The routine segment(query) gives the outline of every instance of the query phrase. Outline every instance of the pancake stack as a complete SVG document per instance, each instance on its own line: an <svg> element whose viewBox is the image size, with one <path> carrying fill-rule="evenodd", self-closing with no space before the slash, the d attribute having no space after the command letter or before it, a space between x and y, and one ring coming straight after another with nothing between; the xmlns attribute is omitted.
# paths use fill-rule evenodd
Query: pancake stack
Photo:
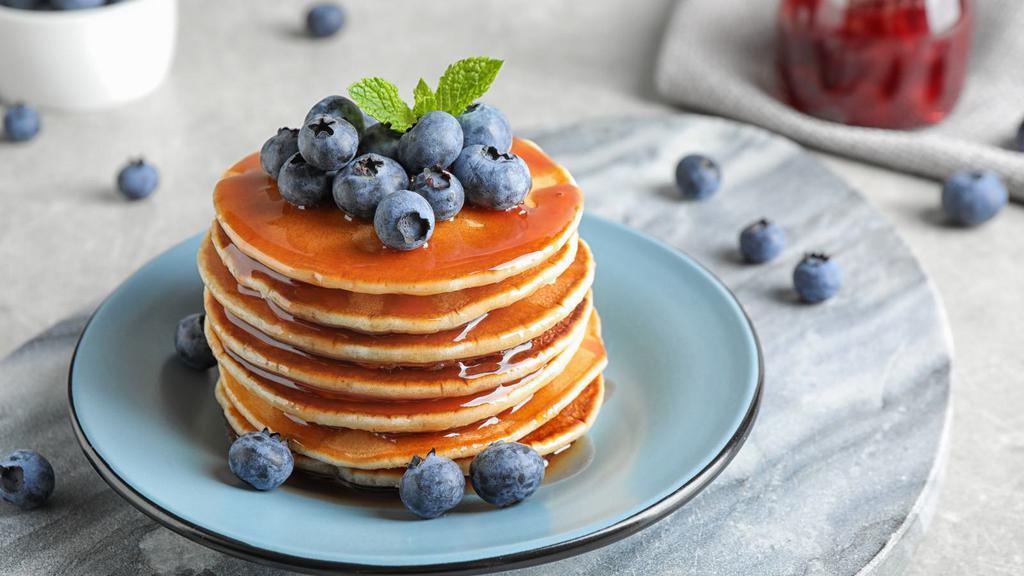
<svg viewBox="0 0 1024 576"><path fill-rule="evenodd" d="M467 468L471 459L494 441L520 441L546 456L564 450L587 431L596 419L603 397L606 356L591 292L595 263L589 247L576 235L584 201L571 176L528 140L514 140L513 149L530 167L534 185L524 204L504 213L467 206L454 220L439 223L428 245L405 253L387 249L377 240L371 223L351 218L332 206L302 210L283 201L273 180L261 171L256 154L231 167L213 193L216 218L198 253L198 266L205 285L206 334L221 372L215 394L234 435L266 428L287 438L300 470L366 487L396 486L411 458L434 450Z"/></svg>

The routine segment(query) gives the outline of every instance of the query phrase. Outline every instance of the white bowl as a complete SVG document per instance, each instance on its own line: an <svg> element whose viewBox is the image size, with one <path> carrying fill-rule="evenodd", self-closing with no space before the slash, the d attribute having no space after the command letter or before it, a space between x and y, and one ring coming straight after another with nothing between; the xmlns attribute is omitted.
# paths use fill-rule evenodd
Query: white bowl
<svg viewBox="0 0 1024 576"><path fill-rule="evenodd" d="M126 0L119 3L95 8L71 11L32 11L0 7L0 98L7 102L23 101L35 106L74 110L103 108L141 97L156 88L166 76L172 62L176 40L177 12L176 0Z"/></svg>

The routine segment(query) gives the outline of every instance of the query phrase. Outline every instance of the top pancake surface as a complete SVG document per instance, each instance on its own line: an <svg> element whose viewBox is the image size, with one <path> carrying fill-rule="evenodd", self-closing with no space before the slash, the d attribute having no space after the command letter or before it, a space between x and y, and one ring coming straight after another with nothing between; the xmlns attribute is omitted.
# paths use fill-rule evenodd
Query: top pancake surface
<svg viewBox="0 0 1024 576"><path fill-rule="evenodd" d="M528 140L515 139L511 150L522 157L530 168L534 185L524 205L508 211L487 210L467 205L453 220L438 223L427 247L406 252L385 249L377 238L371 222L349 217L330 202L306 211L284 202L275 184L259 167L258 155L253 154L232 167L214 189L214 207L218 221L239 250L272 269L292 279L319 286L372 294L436 294L499 282L538 265L560 249L574 234L582 214L583 197L567 172Z"/></svg>

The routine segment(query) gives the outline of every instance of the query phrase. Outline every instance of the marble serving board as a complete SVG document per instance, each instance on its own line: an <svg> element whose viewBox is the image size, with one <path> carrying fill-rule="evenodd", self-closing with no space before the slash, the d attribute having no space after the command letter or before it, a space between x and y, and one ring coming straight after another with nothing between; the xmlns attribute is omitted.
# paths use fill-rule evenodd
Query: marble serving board
<svg viewBox="0 0 1024 576"><path fill-rule="evenodd" d="M518 573L525 574L695 574L738 575L827 574L897 574L904 568L929 519L943 467L950 401L951 341L942 308L926 275L891 226L858 194L794 143L758 129L706 116L676 115L647 119L603 121L532 134L539 144L571 170L587 195L587 210L637 227L686 252L710 268L734 291L752 318L764 347L767 377L760 418L740 455L715 483L686 506L654 526L606 548ZM49 456L58 474L58 489L47 508L27 513L0 505L0 574L247 575L280 573L202 547L159 526L115 495L92 470L73 439L66 411L66 375L72 349L86 318L70 318L17 350L0 364L0 450L29 446ZM792 269L804 252L825 251L837 258L846 281L838 298L816 307L799 304L790 288ZM708 202L678 200L672 184L673 165L684 153L705 152L723 165L724 187ZM759 267L743 264L735 247L740 228L763 216L785 228L789 247L779 260ZM685 442L686 438L663 438L664 442Z"/></svg>

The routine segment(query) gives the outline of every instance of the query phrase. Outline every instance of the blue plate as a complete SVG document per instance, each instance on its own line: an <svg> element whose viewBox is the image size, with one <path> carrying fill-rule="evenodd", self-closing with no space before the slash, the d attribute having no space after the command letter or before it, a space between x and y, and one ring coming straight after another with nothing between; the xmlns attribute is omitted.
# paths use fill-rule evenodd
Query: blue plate
<svg viewBox="0 0 1024 576"><path fill-rule="evenodd" d="M507 509L496 510L471 495L452 513L432 521L415 521L392 494L372 494L299 480L267 494L241 488L226 467L228 442L224 422L213 396L214 373L200 374L182 367L174 358L173 333L178 319L201 308L202 286L193 261L201 238L195 237L166 252L133 275L102 304L82 334L69 373L69 402L72 421L83 450L102 477L120 494L155 520L204 545L266 564L315 572L420 573L501 570L549 561L612 542L647 526L688 501L724 469L750 432L760 400L763 370L758 340L747 316L730 292L704 268L669 247L617 224L587 215L581 228L599 263L594 292L610 357L607 399L597 423L586 438L553 465L546 483L529 501Z"/></svg>

